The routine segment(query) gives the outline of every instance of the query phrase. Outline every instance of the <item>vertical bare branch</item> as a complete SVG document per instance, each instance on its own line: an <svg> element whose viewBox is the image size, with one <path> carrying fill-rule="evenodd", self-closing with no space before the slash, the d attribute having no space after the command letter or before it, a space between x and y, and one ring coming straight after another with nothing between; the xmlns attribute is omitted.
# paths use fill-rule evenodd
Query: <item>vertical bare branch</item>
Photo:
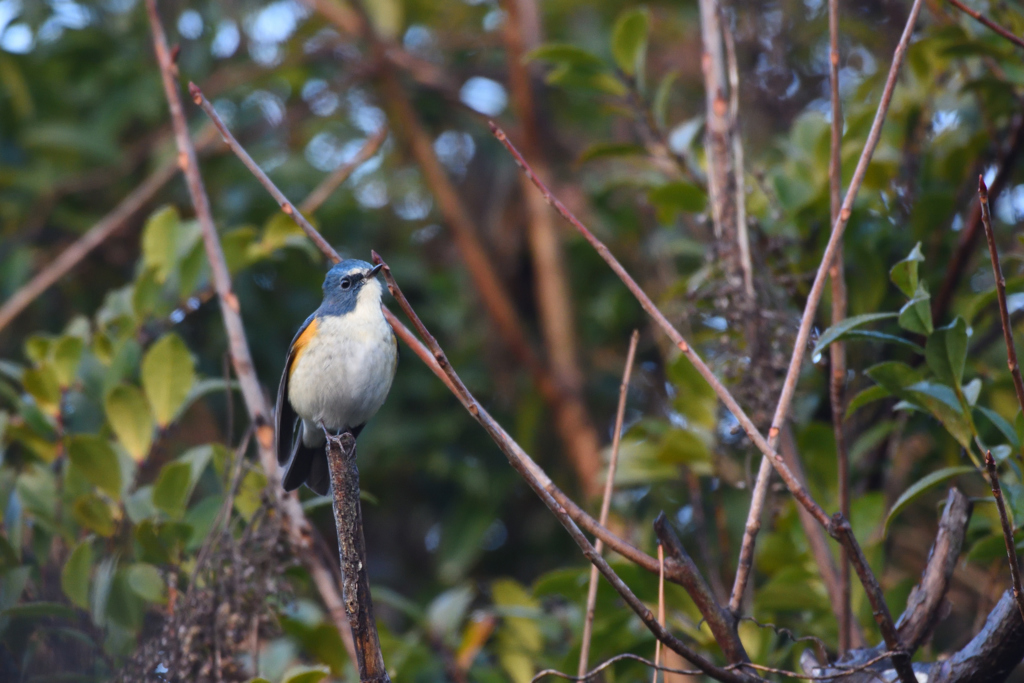
<svg viewBox="0 0 1024 683"><path fill-rule="evenodd" d="M768 442L772 451L777 443L779 432L788 415L796 387L815 314L823 292L824 284L833 263L857 195L874 151L878 143L904 57L923 1L914 0L906 25L895 51L878 107L864 147L862 151L821 261L804 309L782 391L769 432ZM738 613L752 566L754 546L758 534L773 463L763 458L758 474L748 515L729 608Z"/></svg>
<svg viewBox="0 0 1024 683"><path fill-rule="evenodd" d="M1012 593L1023 620L1024 618L1024 590L1021 585L1020 568L1015 545L1013 527L1009 520L1002 494L996 463L990 452L986 452L985 463L991 488L999 515L1004 539L1007 552L1012 584Z"/></svg>
<svg viewBox="0 0 1024 683"><path fill-rule="evenodd" d="M614 479L617 466L628 390L640 331L634 330L631 336L620 388L611 449L599 517L600 526L606 526L614 484ZM587 672L589 665L589 653L597 591L598 574L596 566L592 566L590 574L578 671L578 675L582 676ZM602 553L604 544L599 538L595 543L595 549L598 554ZM662 565L661 572L665 571Z"/></svg>
<svg viewBox="0 0 1024 683"><path fill-rule="evenodd" d="M739 251L739 262L743 278L744 289L748 302L753 305L755 297L746 210L745 174L744 151L739 120L739 71L734 36L730 26L723 27L725 42L730 96L729 113L735 193L736 234Z"/></svg>
<svg viewBox="0 0 1024 683"><path fill-rule="evenodd" d="M715 236L720 242L720 248L727 254L731 251L735 238L735 208L733 193L733 173L731 156L729 110L727 99L727 73L718 0L699 0L702 43L702 67L705 85L706 117L706 136L705 140L708 170L708 183L711 202ZM728 265L732 265L732 258L726 258Z"/></svg>
<svg viewBox="0 0 1024 683"><path fill-rule="evenodd" d="M831 222L835 224L840 215L842 186L841 169L841 148L843 121L839 90L839 0L829 0L829 74L831 113L830 159L829 171ZM846 373L845 343L840 341L830 345L830 398L834 437L836 445L840 512L849 519L850 513L849 457L843 427ZM838 601L839 651L844 654L851 646L852 629L850 563L844 549L840 566L841 594ZM832 297L831 319L833 326L847 317L847 299L842 242L840 240L830 270L831 293Z"/></svg>
<svg viewBox="0 0 1024 683"><path fill-rule="evenodd" d="M1017 357L1006 299L1006 286L1004 277L1001 270L997 248L991 222L988 188L985 184L983 177L979 177L979 185L978 192L981 220L986 236L995 280L999 311L1007 352L1009 370L1013 379L1015 391L1020 407L1024 412L1024 387Z"/></svg>
<svg viewBox="0 0 1024 683"><path fill-rule="evenodd" d="M356 647L356 659L361 683L391 683L384 665L375 621L366 568L366 554L361 512L359 476L356 460L356 438L347 432L339 436L328 436L326 446L333 498L333 505L343 579L345 609L351 628Z"/></svg>
<svg viewBox="0 0 1024 683"><path fill-rule="evenodd" d="M665 621L664 571L664 548L663 544L659 542L657 550L660 570L659 572L658 593L658 613L657 618L659 623L664 627ZM656 641L655 657L654 658L655 667L652 679L652 683L657 683L659 669L661 662L661 640Z"/></svg>

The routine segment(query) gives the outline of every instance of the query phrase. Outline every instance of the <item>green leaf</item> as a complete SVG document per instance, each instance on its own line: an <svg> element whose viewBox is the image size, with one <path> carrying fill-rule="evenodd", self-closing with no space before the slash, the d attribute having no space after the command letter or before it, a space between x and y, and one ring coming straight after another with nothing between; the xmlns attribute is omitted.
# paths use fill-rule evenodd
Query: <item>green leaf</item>
<svg viewBox="0 0 1024 683"><path fill-rule="evenodd" d="M906 388L902 396L908 400L920 406L941 422L946 429L965 449L970 450L974 431L969 414L964 409L952 388L945 385L931 382L920 382Z"/></svg>
<svg viewBox="0 0 1024 683"><path fill-rule="evenodd" d="M105 405L107 418L119 440L134 460L139 463L147 457L153 438L153 418L145 395L137 388L130 385L122 384L113 388L106 398Z"/></svg>
<svg viewBox="0 0 1024 683"><path fill-rule="evenodd" d="M928 366L942 383L957 387L961 386L967 353L967 333L966 324L962 318L958 317L947 326L936 329L927 339L925 356Z"/></svg>
<svg viewBox="0 0 1024 683"><path fill-rule="evenodd" d="M897 317L897 313L875 313L855 316L847 318L826 329L821 335L811 354L812 358L819 354L832 343L844 337L857 327L873 321Z"/></svg>
<svg viewBox="0 0 1024 683"><path fill-rule="evenodd" d="M851 399L846 411L845 417L852 415L857 409L875 401L883 399L893 394L881 385L875 385L863 390Z"/></svg>
<svg viewBox="0 0 1024 683"><path fill-rule="evenodd" d="M282 678L282 683L316 683L326 677L331 671L327 668L317 668L301 666L288 669Z"/></svg>
<svg viewBox="0 0 1024 683"><path fill-rule="evenodd" d="M605 142L592 145L583 151L576 160L576 164L582 164L600 158L627 156L641 156L646 153L644 148L640 145L629 143L612 143Z"/></svg>
<svg viewBox="0 0 1024 683"><path fill-rule="evenodd" d="M918 264L925 260L921 250L921 245L919 241L908 256L903 260L894 265L890 271L890 279L909 299L914 297L919 285L918 270Z"/></svg>
<svg viewBox="0 0 1024 683"><path fill-rule="evenodd" d="M956 466L941 469L926 476L916 482L903 493L897 500L890 511L885 521L883 533L887 535L889 526L893 518L897 515L926 490L940 483L958 475L975 472L975 468L971 466Z"/></svg>
<svg viewBox="0 0 1024 683"><path fill-rule="evenodd" d="M70 461L79 472L93 485L107 493L116 500L120 498L122 483L120 463L115 452L106 439L93 435L77 435L70 438L67 443L67 450Z"/></svg>
<svg viewBox="0 0 1024 683"><path fill-rule="evenodd" d="M906 347L921 355L925 354L925 348L909 340L895 335L875 331L863 330L852 330L845 334L844 338L849 340L860 339L898 344Z"/></svg>
<svg viewBox="0 0 1024 683"><path fill-rule="evenodd" d="M693 184L681 181L667 183L652 189L648 194L649 201L659 209L659 220L668 221L678 212L685 212L696 213L704 210L707 203L707 195L702 189Z"/></svg>
<svg viewBox="0 0 1024 683"><path fill-rule="evenodd" d="M73 604L84 609L89 609L89 595L90 577L92 562L92 548L90 540L84 540L77 545L71 553L61 571L61 586L63 591Z"/></svg>
<svg viewBox="0 0 1024 683"><path fill-rule="evenodd" d="M679 70L672 70L665 74L659 83L655 93L651 108L657 125L663 129L667 127L667 113L669 100L674 82L676 81L680 74Z"/></svg>
<svg viewBox="0 0 1024 683"><path fill-rule="evenodd" d="M41 410L50 415L56 415L59 411L61 396L61 389L53 364L46 363L38 367L26 370L21 378L24 388L35 400Z"/></svg>
<svg viewBox="0 0 1024 683"><path fill-rule="evenodd" d="M84 346L84 342L81 338L74 336L63 336L53 345L53 365L57 380L61 388L67 388L74 382Z"/></svg>
<svg viewBox="0 0 1024 683"><path fill-rule="evenodd" d="M594 69L604 69L604 64L598 57L575 45L567 43L548 43L539 46L528 53L523 57L524 61L545 61L557 64L566 64L577 67L588 67Z"/></svg>
<svg viewBox="0 0 1024 683"><path fill-rule="evenodd" d="M140 597L149 602L161 604L166 604L166 584L158 569L153 565L146 563L136 563L127 569L127 581L130 588Z"/></svg>
<svg viewBox="0 0 1024 683"><path fill-rule="evenodd" d="M994 411L985 407L979 406L974 409L983 414L1006 438L1015 450L1019 450L1021 444L1017 433L1013 425L1000 415Z"/></svg>
<svg viewBox="0 0 1024 683"><path fill-rule="evenodd" d="M646 53L650 19L648 10L644 8L637 8L621 13L617 19L613 29L611 46L614 59L621 70L626 74L630 76L642 71Z"/></svg>
<svg viewBox="0 0 1024 683"><path fill-rule="evenodd" d="M73 507L73 516L77 523L83 527L103 537L111 537L116 529L116 525L109 506L106 502L94 494L86 494L75 500Z"/></svg>
<svg viewBox="0 0 1024 683"><path fill-rule="evenodd" d="M141 371L142 384L159 428L165 428L173 419L189 394L195 379L194 361L185 344L177 334L171 333L165 335L150 347L142 360Z"/></svg>
<svg viewBox="0 0 1024 683"><path fill-rule="evenodd" d="M168 206L157 210L148 219L143 229L141 241L144 268L154 269L157 282L164 283L173 270L176 262L177 254L177 232L179 221L179 217L175 208Z"/></svg>
<svg viewBox="0 0 1024 683"><path fill-rule="evenodd" d="M267 485L267 478L263 473L256 470L249 470L243 477L234 501L234 507L245 520L249 521L262 504L262 495Z"/></svg>
<svg viewBox="0 0 1024 683"><path fill-rule="evenodd" d="M909 331L927 336L932 333L933 327L930 304L930 295L919 286L916 295L902 307L899 312L898 323L901 327Z"/></svg>
<svg viewBox="0 0 1024 683"><path fill-rule="evenodd" d="M865 370L865 374L892 394L900 395L904 389L920 380L920 372L904 363L897 361L885 361Z"/></svg>
<svg viewBox="0 0 1024 683"><path fill-rule="evenodd" d="M167 464L162 469L153 490L153 505L175 519L179 518L183 515L190 492L191 486L191 467L189 463L175 461Z"/></svg>

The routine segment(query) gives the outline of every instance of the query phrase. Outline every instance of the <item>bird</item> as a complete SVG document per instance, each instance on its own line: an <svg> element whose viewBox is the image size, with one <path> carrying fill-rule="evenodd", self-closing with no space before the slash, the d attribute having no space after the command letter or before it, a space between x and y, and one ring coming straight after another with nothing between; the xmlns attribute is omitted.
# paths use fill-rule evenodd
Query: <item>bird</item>
<svg viewBox="0 0 1024 683"><path fill-rule="evenodd" d="M304 483L318 495L326 495L330 489L330 475L325 451L326 433L340 434L349 431L356 437L384 403L397 372L398 350L396 337L381 308L383 288L376 276L383 264L375 266L359 259L346 259L331 267L323 281L323 301L301 326L290 343L276 398L276 451L278 463L283 469L282 485L286 491L295 490Z"/></svg>

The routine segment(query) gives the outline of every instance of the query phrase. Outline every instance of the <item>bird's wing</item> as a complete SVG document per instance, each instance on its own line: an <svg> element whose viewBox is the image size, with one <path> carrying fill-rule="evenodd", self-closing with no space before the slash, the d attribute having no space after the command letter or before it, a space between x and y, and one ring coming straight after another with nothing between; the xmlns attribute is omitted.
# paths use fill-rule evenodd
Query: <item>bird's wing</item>
<svg viewBox="0 0 1024 683"><path fill-rule="evenodd" d="M292 451L292 442L295 424L297 416L287 397L290 377L299 358L317 332L317 320L314 313L308 317L298 331L290 344L279 385L276 401L275 416L276 452L279 465L284 466L290 458Z"/></svg>

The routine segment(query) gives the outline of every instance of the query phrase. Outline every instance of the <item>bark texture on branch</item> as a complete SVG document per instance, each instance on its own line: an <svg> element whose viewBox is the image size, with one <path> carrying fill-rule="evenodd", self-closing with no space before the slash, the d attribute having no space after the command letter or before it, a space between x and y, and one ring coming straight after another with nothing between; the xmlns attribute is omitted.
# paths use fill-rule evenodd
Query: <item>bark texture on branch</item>
<svg viewBox="0 0 1024 683"><path fill-rule="evenodd" d="M326 446L333 499L333 506L343 580L343 596L345 609L351 628L356 650L356 657L361 683L391 683L383 662L374 615L365 563L366 553L361 514L359 476L356 464L356 438L347 432L339 436L328 436Z"/></svg>

